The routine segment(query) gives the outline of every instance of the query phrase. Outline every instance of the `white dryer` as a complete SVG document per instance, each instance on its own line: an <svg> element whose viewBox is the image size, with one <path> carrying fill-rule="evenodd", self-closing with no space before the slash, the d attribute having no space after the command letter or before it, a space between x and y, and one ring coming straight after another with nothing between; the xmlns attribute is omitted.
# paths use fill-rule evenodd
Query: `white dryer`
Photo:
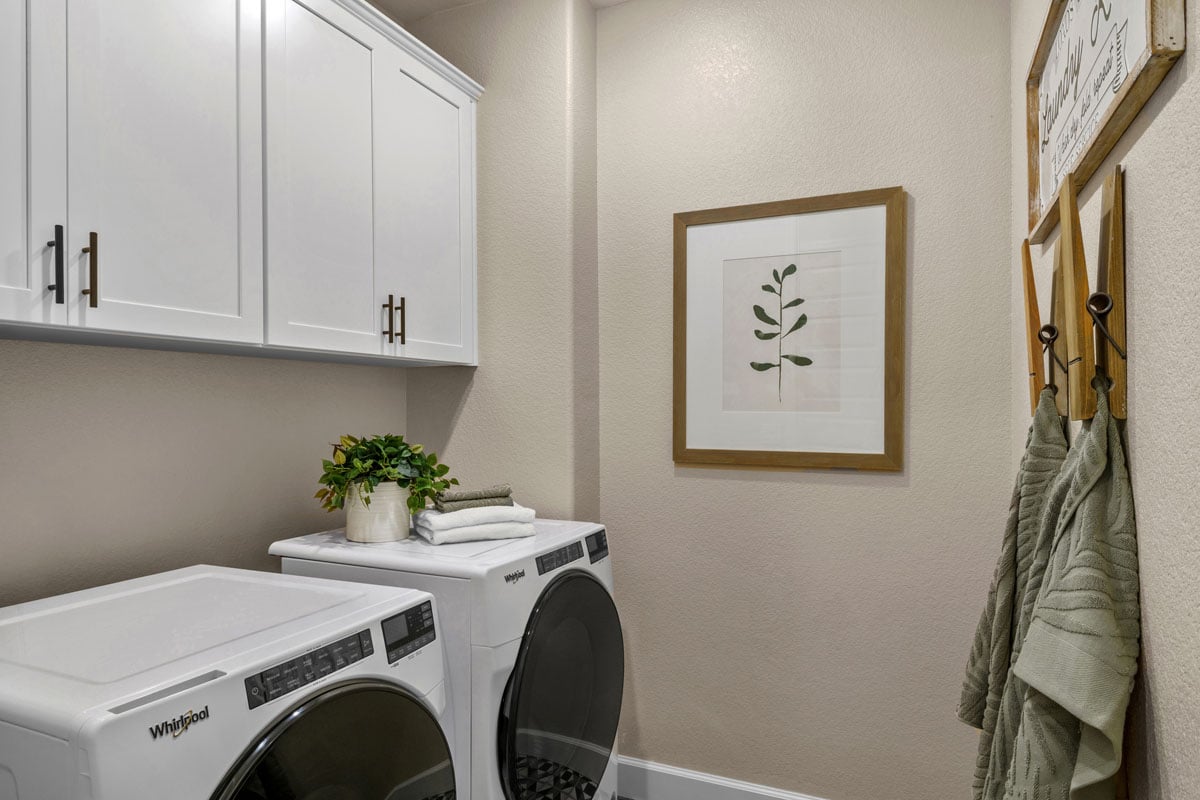
<svg viewBox="0 0 1200 800"><path fill-rule="evenodd" d="M275 542L269 552L282 557L284 573L424 589L437 597L449 668L459 754L471 753L471 758L458 758L459 786L471 785L470 800L612 800L617 795L615 741L623 691L624 663L622 630L612 594L612 571L605 528L592 523L538 520L533 538L433 546L418 537L394 543L364 545L348 542L340 530Z"/></svg>
<svg viewBox="0 0 1200 800"><path fill-rule="evenodd" d="M454 772L445 721L444 659L433 599L427 593L212 567L190 568L0 609L0 800L418 800L454 798Z"/></svg>

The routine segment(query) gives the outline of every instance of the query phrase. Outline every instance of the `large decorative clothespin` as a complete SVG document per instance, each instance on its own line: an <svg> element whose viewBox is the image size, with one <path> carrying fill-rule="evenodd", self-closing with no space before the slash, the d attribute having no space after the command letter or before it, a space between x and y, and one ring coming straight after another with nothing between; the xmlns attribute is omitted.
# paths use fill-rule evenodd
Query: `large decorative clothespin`
<svg viewBox="0 0 1200 800"><path fill-rule="evenodd" d="M1059 239L1064 290L1070 420L1092 419L1096 410L1096 395L1091 383L1095 373L1095 353L1091 319L1086 308L1089 295L1087 271L1073 173L1063 180L1059 198L1061 234Z"/></svg>
<svg viewBox="0 0 1200 800"><path fill-rule="evenodd" d="M1097 291L1089 297L1087 306L1097 333L1096 372L1110 381L1109 405L1112 416L1118 419L1127 419L1127 363L1126 340L1125 255L1123 171L1119 164L1105 180L1103 189L1097 281Z"/></svg>
<svg viewBox="0 0 1200 800"><path fill-rule="evenodd" d="M1123 420L1127 415L1127 371L1126 366L1123 172L1119 166L1105 181L1102 202L1101 236L1097 275L1098 291L1090 294L1073 176L1064 180L1060 193L1061 265L1064 284L1070 419L1075 420L1091 419L1096 413L1096 394L1091 381L1098 375L1110 382L1109 401L1113 416Z"/></svg>

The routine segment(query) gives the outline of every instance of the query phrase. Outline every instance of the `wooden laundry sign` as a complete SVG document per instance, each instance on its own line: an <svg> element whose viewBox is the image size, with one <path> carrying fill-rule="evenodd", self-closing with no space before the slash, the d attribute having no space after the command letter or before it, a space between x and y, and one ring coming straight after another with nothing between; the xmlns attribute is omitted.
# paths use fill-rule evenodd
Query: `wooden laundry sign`
<svg viewBox="0 0 1200 800"><path fill-rule="evenodd" d="M1027 131L1029 182L1029 224L1033 243L1042 242L1058 223L1058 193L1065 178L1073 172L1080 188L1094 173L1185 48L1185 0L1052 0L1028 77L1027 86Z"/></svg>
<svg viewBox="0 0 1200 800"><path fill-rule="evenodd" d="M1126 0L1075 0L1067 3L1046 64L1038 91L1039 163L1039 183L1040 201L1043 205L1052 202L1069 165L1082 153L1084 147L1095 134L1100 120L1113 103L1131 68L1129 46L1132 41L1136 50L1143 49L1147 34L1143 3Z"/></svg>

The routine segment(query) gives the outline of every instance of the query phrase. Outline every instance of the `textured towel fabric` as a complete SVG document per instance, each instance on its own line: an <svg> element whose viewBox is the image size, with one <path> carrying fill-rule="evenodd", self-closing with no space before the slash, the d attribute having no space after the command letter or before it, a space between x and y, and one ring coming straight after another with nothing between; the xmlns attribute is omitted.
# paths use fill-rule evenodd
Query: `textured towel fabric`
<svg viewBox="0 0 1200 800"><path fill-rule="evenodd" d="M482 489L440 492L434 499L434 509L443 512L449 512L474 507L482 507L504 505L512 505L511 494L511 486L507 484L502 484Z"/></svg>
<svg viewBox="0 0 1200 800"><path fill-rule="evenodd" d="M485 540L505 539L529 537L535 535L535 526L531 523L508 522L510 523L490 523L454 528L442 531L434 531L420 524L414 525L414 530L429 542L436 545Z"/></svg>
<svg viewBox="0 0 1200 800"><path fill-rule="evenodd" d="M512 497L493 497L468 500L452 501L434 501L434 509L443 512L451 512L471 508L494 507L510 507L514 505Z"/></svg>
<svg viewBox="0 0 1200 800"><path fill-rule="evenodd" d="M437 495L437 499L444 502L451 501L473 500L496 497L507 497L512 495L511 485L502 484L483 489L450 491L442 492Z"/></svg>
<svg viewBox="0 0 1200 800"><path fill-rule="evenodd" d="M482 524L504 522L532 522L535 517L535 510L515 504L508 506L472 508L443 513L431 508L414 514L414 522L433 531L441 531Z"/></svg>
<svg viewBox="0 0 1200 800"><path fill-rule="evenodd" d="M1027 590L1032 565L1049 557L1049 543L1038 541L1039 526L1049 489L1067 457L1067 445L1062 422L1056 411L1053 392L1044 389L1032 421L1014 489L1001 551L968 662L958 713L960 720L981 730L973 788L974 800L995 800L1002 797L1024 691L1010 671L1020 647L1020 631L1028 625L1034 598Z"/></svg>
<svg viewBox="0 0 1200 800"><path fill-rule="evenodd" d="M1111 800L1116 796L1115 775L1121 763L1124 721L1137 667L1140 631L1139 583L1133 498L1119 428L1109 413L1106 392L1098 391L1097 414L1081 433L1052 492L1064 498L1056 520L1050 557L1041 579L1030 624L1014 673L1029 686L1023 706L1005 797L1014 800L1067 797L1073 800Z"/></svg>

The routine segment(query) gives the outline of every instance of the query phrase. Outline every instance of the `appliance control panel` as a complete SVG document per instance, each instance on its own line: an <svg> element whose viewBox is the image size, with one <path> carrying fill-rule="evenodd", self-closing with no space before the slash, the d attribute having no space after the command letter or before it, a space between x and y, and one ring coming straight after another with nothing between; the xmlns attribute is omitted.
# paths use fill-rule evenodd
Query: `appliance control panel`
<svg viewBox="0 0 1200 800"><path fill-rule="evenodd" d="M434 641L436 637L432 603L428 601L382 621L382 631L388 662L393 663Z"/></svg>
<svg viewBox="0 0 1200 800"><path fill-rule="evenodd" d="M537 557L536 561L539 575L555 570L583 557L583 548L581 543L577 541L556 550Z"/></svg>
<svg viewBox="0 0 1200 800"><path fill-rule="evenodd" d="M374 654L374 648L370 629L365 629L358 632L289 660L277 664L245 679L248 706L252 709L290 693L332 673Z"/></svg>
<svg viewBox="0 0 1200 800"><path fill-rule="evenodd" d="M590 560L590 563L594 564L608 556L609 552L606 534L604 529L585 537Z"/></svg>

